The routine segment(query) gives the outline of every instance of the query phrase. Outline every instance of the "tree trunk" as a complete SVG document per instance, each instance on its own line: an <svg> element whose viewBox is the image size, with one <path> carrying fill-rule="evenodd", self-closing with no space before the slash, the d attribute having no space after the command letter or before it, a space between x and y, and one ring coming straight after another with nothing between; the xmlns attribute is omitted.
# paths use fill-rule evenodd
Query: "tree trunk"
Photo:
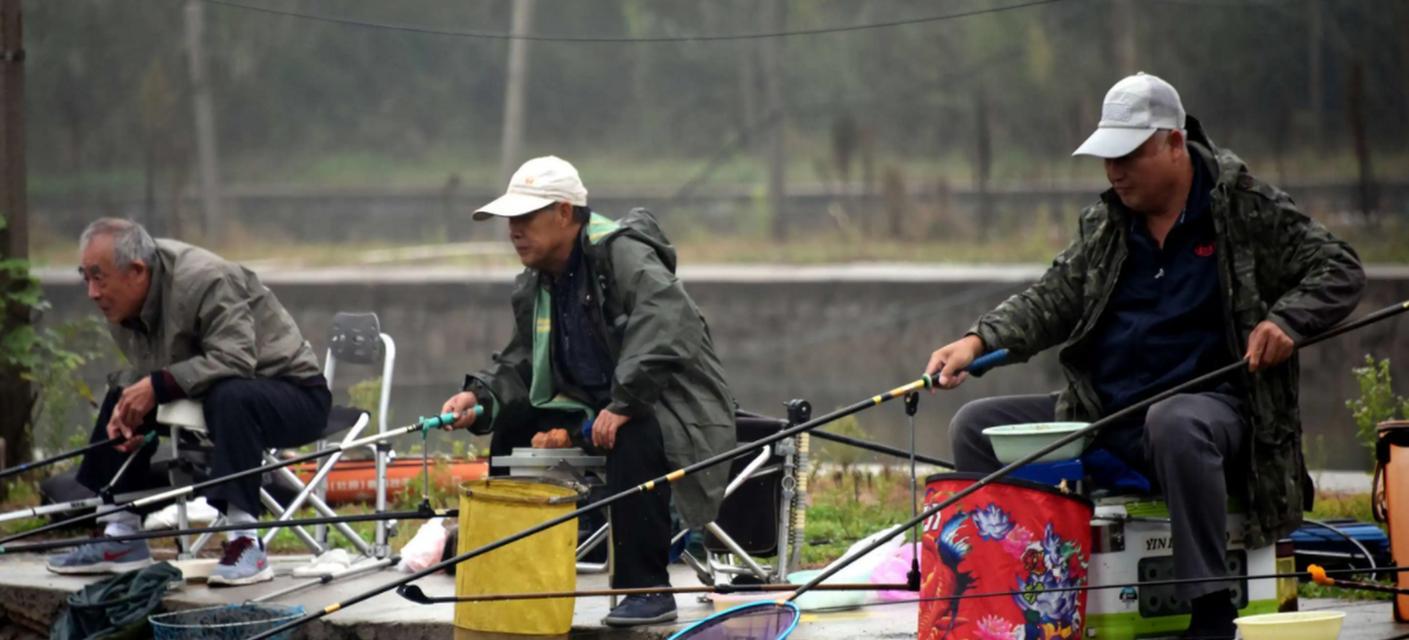
<svg viewBox="0 0 1409 640"><path fill-rule="evenodd" d="M185 9L185 19L189 74L193 99L198 168L200 180L202 211L202 231L207 242L218 236L220 220L220 184L218 175L218 157L212 100L203 50L204 40L204 0L188 0ZM172 207L172 216L179 215L180 205ZM180 226L173 220L171 227Z"/></svg>
<svg viewBox="0 0 1409 640"><path fill-rule="evenodd" d="M761 41L762 72L767 116L773 123L766 129L767 141L766 162L768 169L768 199L771 218L772 239L776 242L786 241L787 231L785 212L786 165L785 142L786 121L783 92L782 38L766 38ZM782 31L786 24L786 5L784 0L767 0L761 6L765 18L762 22L769 31Z"/></svg>
<svg viewBox="0 0 1409 640"><path fill-rule="evenodd" d="M1375 213L1378 207L1376 188L1368 137L1366 129L1363 71L1363 62L1357 60L1353 64L1348 95L1348 115L1359 172L1358 206L1366 221L1372 223L1376 220Z"/></svg>
<svg viewBox="0 0 1409 640"><path fill-rule="evenodd" d="M989 186L992 157L989 108L984 85L980 83L976 92L974 106L976 125L976 134L975 185L977 196L977 206L976 211L980 241L988 241L991 231L994 214Z"/></svg>
<svg viewBox="0 0 1409 640"><path fill-rule="evenodd" d="M0 259L26 259L28 238L24 122L23 116L24 82L21 0L0 0L0 213L5 217L6 225L0 232ZM18 369L0 361L0 436L6 444L2 465L8 467L23 461L30 451L28 427L32 391ZM0 312L0 336L6 336L30 324L30 309L25 305L11 304ZM7 290L13 285L0 270L0 290Z"/></svg>

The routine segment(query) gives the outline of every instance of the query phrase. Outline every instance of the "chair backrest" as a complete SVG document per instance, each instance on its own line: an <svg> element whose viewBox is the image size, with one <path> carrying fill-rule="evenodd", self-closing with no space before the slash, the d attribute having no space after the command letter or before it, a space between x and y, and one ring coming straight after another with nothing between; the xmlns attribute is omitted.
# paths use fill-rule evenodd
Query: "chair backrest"
<svg viewBox="0 0 1409 640"><path fill-rule="evenodd" d="M329 340L330 351L338 361L366 365L376 364L382 358L382 347L380 323L376 314L369 312L361 313L339 312L334 317Z"/></svg>
<svg viewBox="0 0 1409 640"><path fill-rule="evenodd" d="M382 367L381 388L377 409L377 425L380 431L385 431L387 427L390 394L393 383L392 377L396 350L394 342L389 335L382 333L378 316L371 312L338 312L334 317L329 336L329 346L324 369L324 373L331 391L338 364L376 365L380 362Z"/></svg>
<svg viewBox="0 0 1409 640"><path fill-rule="evenodd" d="M782 494L781 456L775 452L764 466L723 501L715 522L746 551L757 556L774 555L777 550L779 508ZM741 443L753 442L773 434L789 426L789 421L738 410L735 415L737 440ZM712 534L706 534L704 546L712 552L727 553L731 550ZM755 456L749 455L736 458L731 464L730 479L737 477Z"/></svg>

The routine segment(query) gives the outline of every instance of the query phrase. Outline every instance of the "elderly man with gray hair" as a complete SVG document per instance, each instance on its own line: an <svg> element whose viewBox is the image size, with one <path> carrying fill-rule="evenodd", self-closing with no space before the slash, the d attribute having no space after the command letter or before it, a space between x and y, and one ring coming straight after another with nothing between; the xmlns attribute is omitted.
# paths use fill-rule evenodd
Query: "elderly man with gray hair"
<svg viewBox="0 0 1409 640"><path fill-rule="evenodd" d="M315 440L327 422L332 397L315 355L286 310L253 272L199 247L168 239L154 240L140 224L124 219L102 218L87 226L80 239L81 272L89 296L107 319L113 337L131 368L110 375L110 386L92 435L93 443L125 436L122 444L85 455L77 481L95 491L109 483L134 449L138 452L112 490L122 492L147 489L147 469L157 442L143 443L141 434L153 428L156 405L182 398L202 399L207 428L214 443L210 472L217 477L259 466L263 448L299 446ZM248 523L251 528L230 532L223 556L209 583L239 586L272 579L273 573L253 526L261 510L258 476L211 487L205 497L233 524ZM147 543L98 540L49 560L48 567L59 574L123 572L152 562ZM126 511L104 517L106 536L134 533L141 525L138 513Z"/></svg>

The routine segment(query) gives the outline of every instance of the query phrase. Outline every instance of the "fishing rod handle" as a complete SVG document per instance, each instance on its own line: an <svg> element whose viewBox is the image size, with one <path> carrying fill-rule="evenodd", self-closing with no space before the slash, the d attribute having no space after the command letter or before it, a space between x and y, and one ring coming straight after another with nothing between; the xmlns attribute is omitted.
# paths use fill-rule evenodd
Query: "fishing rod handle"
<svg viewBox="0 0 1409 640"><path fill-rule="evenodd" d="M982 377L988 370L1005 362L1009 354L1008 348L1000 348L981 355L973 360L969 365L961 370L975 377ZM934 374L925 374L922 378L924 388L933 389L938 385L938 373Z"/></svg>
<svg viewBox="0 0 1409 640"><path fill-rule="evenodd" d="M973 360L964 370L974 377L981 377L990 369L1003 363L1007 358L1010 352L1005 348L1001 348L996 350L986 353Z"/></svg>
<svg viewBox="0 0 1409 640"><path fill-rule="evenodd" d="M462 414L454 412L447 412L435 416L427 417L420 417L415 426L424 431L428 430L448 427L452 425ZM485 411L482 405L476 404L472 409L476 418L481 417Z"/></svg>

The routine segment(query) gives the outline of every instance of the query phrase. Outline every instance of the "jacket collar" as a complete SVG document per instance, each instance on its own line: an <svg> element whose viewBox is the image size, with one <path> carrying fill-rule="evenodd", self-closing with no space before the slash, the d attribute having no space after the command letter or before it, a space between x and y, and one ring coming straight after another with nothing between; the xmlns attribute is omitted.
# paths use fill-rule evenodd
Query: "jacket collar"
<svg viewBox="0 0 1409 640"><path fill-rule="evenodd" d="M150 267L149 287L143 304L137 318L123 323L128 328L145 333L150 334L160 320L163 289L162 283L164 279L166 268L162 253L158 249Z"/></svg>

